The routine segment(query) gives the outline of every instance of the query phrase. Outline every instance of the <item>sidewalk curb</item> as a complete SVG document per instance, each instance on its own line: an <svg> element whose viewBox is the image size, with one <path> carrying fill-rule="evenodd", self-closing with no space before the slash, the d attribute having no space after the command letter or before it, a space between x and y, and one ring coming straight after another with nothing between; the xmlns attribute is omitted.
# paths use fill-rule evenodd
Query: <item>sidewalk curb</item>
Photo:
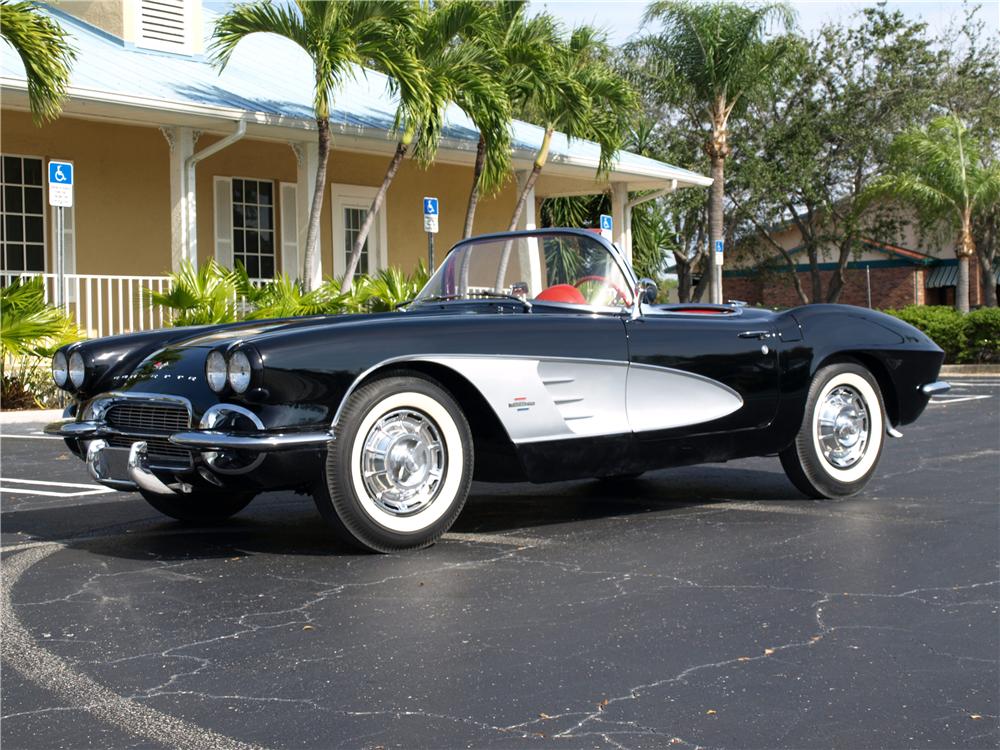
<svg viewBox="0 0 1000 750"><path fill-rule="evenodd" d="M972 377L995 377L1000 376L1000 365L990 364L985 364L981 365L943 365L940 372L940 376L948 376L957 377L961 376Z"/></svg>
<svg viewBox="0 0 1000 750"><path fill-rule="evenodd" d="M0 425L17 424L42 423L47 423L55 421L62 417L63 410L59 409L50 409L46 410L29 410L7 411L0 411Z"/></svg>

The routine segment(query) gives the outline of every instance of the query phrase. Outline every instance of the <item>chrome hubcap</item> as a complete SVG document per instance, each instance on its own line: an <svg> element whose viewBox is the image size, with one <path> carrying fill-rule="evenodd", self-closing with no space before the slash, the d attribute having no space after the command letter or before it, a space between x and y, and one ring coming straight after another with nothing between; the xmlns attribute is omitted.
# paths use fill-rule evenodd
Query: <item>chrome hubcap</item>
<svg viewBox="0 0 1000 750"><path fill-rule="evenodd" d="M854 388L847 386L836 386L825 398L819 406L819 416L817 424L817 436L824 458L836 468L845 469L855 464L864 456L868 443L870 427L870 421L866 402Z"/></svg>
<svg viewBox="0 0 1000 750"><path fill-rule="evenodd" d="M444 475L446 458L443 442L437 425L423 413L410 409L399 409L387 413L374 424L366 436L361 457L361 468L364 485L369 495L380 508L394 515L411 515L425 509L434 501Z"/></svg>

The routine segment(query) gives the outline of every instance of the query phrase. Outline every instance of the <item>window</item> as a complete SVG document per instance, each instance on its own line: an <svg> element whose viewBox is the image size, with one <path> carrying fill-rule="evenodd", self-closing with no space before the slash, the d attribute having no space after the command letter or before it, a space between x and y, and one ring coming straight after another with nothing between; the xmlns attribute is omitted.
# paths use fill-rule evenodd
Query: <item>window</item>
<svg viewBox="0 0 1000 750"><path fill-rule="evenodd" d="M45 271L45 235L44 218L43 163L41 158L23 156L3 155L0 168L0 242L2 249L0 256L0 268L4 271Z"/></svg>
<svg viewBox="0 0 1000 750"><path fill-rule="evenodd" d="M345 247L346 251L345 260L345 268L358 237L362 225L368 214L368 210L352 207L344 207ZM363 274L369 274L369 239L367 236L361 250L356 273Z"/></svg>
<svg viewBox="0 0 1000 750"><path fill-rule="evenodd" d="M232 178L232 192L233 262L243 264L251 278L273 278L275 269L274 193L272 181Z"/></svg>
<svg viewBox="0 0 1000 750"><path fill-rule="evenodd" d="M378 188L351 185L333 184L331 190L333 234L333 261L334 275L340 279L346 271L347 263L355 241ZM368 274L376 272L387 265L386 226L386 207L383 203L365 241L356 272Z"/></svg>

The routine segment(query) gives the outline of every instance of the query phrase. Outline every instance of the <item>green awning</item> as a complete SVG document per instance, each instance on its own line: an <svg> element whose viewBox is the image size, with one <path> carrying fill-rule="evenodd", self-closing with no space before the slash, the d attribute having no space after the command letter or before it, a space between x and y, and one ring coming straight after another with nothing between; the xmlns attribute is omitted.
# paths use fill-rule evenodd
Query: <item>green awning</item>
<svg viewBox="0 0 1000 750"><path fill-rule="evenodd" d="M927 277L926 288L932 288L953 287L957 286L958 266L957 265L942 265L931 269Z"/></svg>
<svg viewBox="0 0 1000 750"><path fill-rule="evenodd" d="M957 286L958 267L957 262L953 264L935 266L927 275L926 288L932 288L953 287ZM1000 285L1000 261L996 262L993 270L994 284ZM979 262L977 258L970 258L970 264Z"/></svg>

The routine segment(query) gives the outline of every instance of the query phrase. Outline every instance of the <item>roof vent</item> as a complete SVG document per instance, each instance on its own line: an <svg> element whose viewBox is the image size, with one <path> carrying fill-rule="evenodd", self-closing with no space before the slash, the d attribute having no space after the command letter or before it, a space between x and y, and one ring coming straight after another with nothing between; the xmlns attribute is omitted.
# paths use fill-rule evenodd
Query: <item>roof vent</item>
<svg viewBox="0 0 1000 750"><path fill-rule="evenodd" d="M195 17L194 10L195 3L190 0L139 0L137 11L137 32L136 45L142 48L190 55L196 51Z"/></svg>

